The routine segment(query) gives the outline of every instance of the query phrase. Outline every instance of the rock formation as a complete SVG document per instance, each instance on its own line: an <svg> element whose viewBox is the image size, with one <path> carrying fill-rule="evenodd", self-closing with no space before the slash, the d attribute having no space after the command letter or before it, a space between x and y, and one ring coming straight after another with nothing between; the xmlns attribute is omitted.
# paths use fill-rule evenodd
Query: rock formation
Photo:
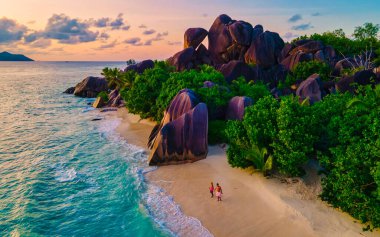
<svg viewBox="0 0 380 237"><path fill-rule="evenodd" d="M92 98L97 96L100 92L109 90L108 89L107 82L104 78L96 77L89 76L76 85L73 93L75 96L86 97Z"/></svg>
<svg viewBox="0 0 380 237"><path fill-rule="evenodd" d="M320 77L318 74L314 74L310 76L306 79L307 80L302 81L296 91L296 95L299 96L301 102L307 98L309 99L310 104L312 104L321 100L322 98L321 87L322 89L322 82Z"/></svg>
<svg viewBox="0 0 380 237"><path fill-rule="evenodd" d="M149 165L159 165L178 164L197 161L198 160L206 158L208 149L207 147L208 137L208 113L206 104L202 103L198 103L198 100L193 91L186 89L179 92L172 101L166 111L163 119L160 125L155 127L150 135L150 139L148 144L151 149L151 152L148 161Z"/></svg>
<svg viewBox="0 0 380 237"><path fill-rule="evenodd" d="M133 70L140 74L144 72L146 69L153 68L154 66L154 62L151 60L144 60L140 62L139 63L127 66L124 70L125 72L128 71Z"/></svg>
<svg viewBox="0 0 380 237"><path fill-rule="evenodd" d="M249 97L243 96L234 96L229 102L226 113L226 119L229 120L242 120L244 116L245 108L253 104L253 100Z"/></svg>
<svg viewBox="0 0 380 237"><path fill-rule="evenodd" d="M184 36L184 48L192 47L195 49L198 47L208 34L207 30L206 30L202 28L190 28L186 30Z"/></svg>

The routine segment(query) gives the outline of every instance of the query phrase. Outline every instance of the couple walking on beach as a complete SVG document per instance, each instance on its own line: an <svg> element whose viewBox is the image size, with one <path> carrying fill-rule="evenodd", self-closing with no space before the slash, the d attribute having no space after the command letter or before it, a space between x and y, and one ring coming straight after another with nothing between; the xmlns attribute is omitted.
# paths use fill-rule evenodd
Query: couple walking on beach
<svg viewBox="0 0 380 237"><path fill-rule="evenodd" d="M209 188L209 189L211 195L211 197L212 199L214 195L214 191L216 196L217 196L217 201L222 201L221 197L223 193L222 190L221 185L220 187L219 183L217 183L215 188L214 189L214 185L212 181L211 184Z"/></svg>

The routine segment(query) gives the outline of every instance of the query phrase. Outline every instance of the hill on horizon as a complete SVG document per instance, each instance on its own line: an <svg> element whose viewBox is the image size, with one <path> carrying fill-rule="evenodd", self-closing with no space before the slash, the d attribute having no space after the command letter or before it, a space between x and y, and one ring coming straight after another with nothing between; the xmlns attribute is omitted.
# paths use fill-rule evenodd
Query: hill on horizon
<svg viewBox="0 0 380 237"><path fill-rule="evenodd" d="M13 54L5 51L1 53L0 54L0 61L34 61L34 60L21 54Z"/></svg>

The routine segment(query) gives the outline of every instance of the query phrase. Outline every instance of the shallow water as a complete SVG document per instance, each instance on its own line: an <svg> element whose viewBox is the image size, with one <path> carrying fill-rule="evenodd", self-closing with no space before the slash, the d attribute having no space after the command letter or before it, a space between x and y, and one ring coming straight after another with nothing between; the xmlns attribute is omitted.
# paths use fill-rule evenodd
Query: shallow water
<svg viewBox="0 0 380 237"><path fill-rule="evenodd" d="M65 89L74 85L87 76L92 75L97 76L105 66L122 68L127 66L120 62L0 62L0 236L212 236L197 219L185 216L171 197L158 187L144 182L143 174L152 170L152 167L147 167L146 156L141 148L129 144L116 133L115 129L121 121L117 119L103 119L99 121L90 120L105 116L89 106L93 99L80 98L62 93Z"/></svg>

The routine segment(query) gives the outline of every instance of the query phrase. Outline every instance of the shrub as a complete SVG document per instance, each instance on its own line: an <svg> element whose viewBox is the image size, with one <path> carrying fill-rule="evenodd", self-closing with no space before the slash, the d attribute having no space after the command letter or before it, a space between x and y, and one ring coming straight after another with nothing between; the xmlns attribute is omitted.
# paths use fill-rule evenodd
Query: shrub
<svg viewBox="0 0 380 237"><path fill-rule="evenodd" d="M156 111L154 117L155 121L159 121L163 118L163 113L174 97L179 91L186 88L194 90L201 98L200 99L207 104L209 109L215 109L217 105L224 104L227 97L226 92L221 85L226 85L223 75L210 66L201 66L199 70L191 70L179 72L174 72L170 73L170 77L163 83L162 88L157 99L155 107ZM203 82L208 80L218 84L217 86L210 88L203 88Z"/></svg>
<svg viewBox="0 0 380 237"><path fill-rule="evenodd" d="M107 103L109 99L108 94L107 92L103 91L99 93L98 96L99 97L101 97L105 103Z"/></svg>
<svg viewBox="0 0 380 237"><path fill-rule="evenodd" d="M154 68L145 70L142 74L136 76L131 88L127 92L125 98L126 105L131 113L139 114L143 118L154 117L156 114L156 101L161 91L162 85L169 77L172 69L164 63L160 62L156 62Z"/></svg>
<svg viewBox="0 0 380 237"><path fill-rule="evenodd" d="M330 154L320 156L320 162L327 170L327 176L323 180L323 186L322 199L343 210L365 223L371 223L372 227L380 227L380 209L379 182L380 133L380 86L372 90L369 86L356 97L347 102L346 110L341 115L337 115L332 118L329 124L329 129L333 131L330 135L335 144L329 149Z"/></svg>
<svg viewBox="0 0 380 237"><path fill-rule="evenodd" d="M226 143L227 141L225 133L226 125L227 127L227 122L223 120L210 120L208 124L208 143L211 144L217 144Z"/></svg>
<svg viewBox="0 0 380 237"><path fill-rule="evenodd" d="M264 97L270 95L270 91L269 91L267 86L260 82L254 83L253 81L247 82L246 81L243 77L239 77L239 78L233 81L232 82L230 86L233 96L245 96L249 97L253 99L253 101L258 101L259 99Z"/></svg>
<svg viewBox="0 0 380 237"><path fill-rule="evenodd" d="M293 72L289 73L286 78L286 86L290 86L298 81L302 81L307 79L310 76L315 73L318 73L323 81L328 81L331 71L331 69L326 63L314 60L313 61L303 62L297 64L294 69Z"/></svg>

